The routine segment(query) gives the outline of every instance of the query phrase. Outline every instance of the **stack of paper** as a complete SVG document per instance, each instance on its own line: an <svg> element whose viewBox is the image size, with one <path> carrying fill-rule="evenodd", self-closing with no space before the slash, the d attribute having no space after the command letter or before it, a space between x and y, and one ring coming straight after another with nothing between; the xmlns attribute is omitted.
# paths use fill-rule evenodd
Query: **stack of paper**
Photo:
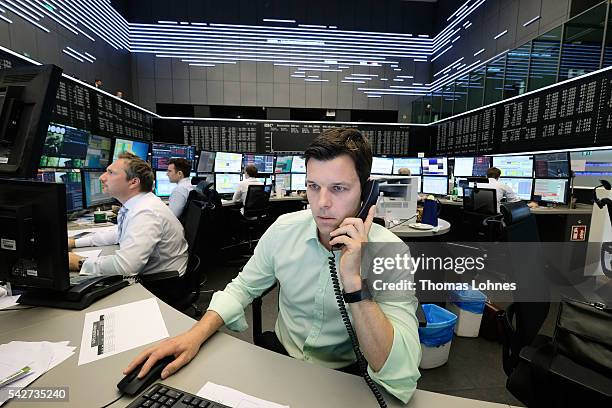
<svg viewBox="0 0 612 408"><path fill-rule="evenodd" d="M255 397L225 386L220 385L210 382L208 382L198 391L197 396L208 399L227 406L235 408L289 408L289 405L282 405Z"/></svg>
<svg viewBox="0 0 612 408"><path fill-rule="evenodd" d="M12 307L18 305L17 301L19 300L20 295L10 296L7 295L5 296L0 297L0 309L3 309Z"/></svg>
<svg viewBox="0 0 612 408"><path fill-rule="evenodd" d="M3 383L0 387L0 391L4 387L11 387L24 388L47 371L53 368L74 354L75 347L69 346L69 341L59 342L54 343L45 341L41 342L31 342L13 341L9 343L0 345L0 382L12 376L27 367L29 370L26 375L14 381ZM0 393L0 405L4 404L9 396L5 393Z"/></svg>

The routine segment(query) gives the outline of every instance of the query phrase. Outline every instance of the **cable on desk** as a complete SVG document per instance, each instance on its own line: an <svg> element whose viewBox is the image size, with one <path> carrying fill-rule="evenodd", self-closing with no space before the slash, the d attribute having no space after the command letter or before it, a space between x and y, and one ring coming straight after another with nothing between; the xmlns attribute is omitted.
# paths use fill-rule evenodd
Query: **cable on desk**
<svg viewBox="0 0 612 408"><path fill-rule="evenodd" d="M117 398L111 402L99 408L106 408L113 404L119 400L124 396L125 396L125 393L121 393L121 395Z"/></svg>

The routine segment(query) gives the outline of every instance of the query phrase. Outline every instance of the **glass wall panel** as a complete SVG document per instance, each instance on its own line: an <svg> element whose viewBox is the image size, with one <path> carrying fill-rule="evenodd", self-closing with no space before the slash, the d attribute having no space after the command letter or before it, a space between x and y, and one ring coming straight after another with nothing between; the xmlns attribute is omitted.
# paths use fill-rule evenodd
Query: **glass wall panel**
<svg viewBox="0 0 612 408"><path fill-rule="evenodd" d="M531 60L528 83L528 90L535 90L555 83L557 78L557 72L559 61L559 57L562 29L561 27L557 27L533 40L531 56Z"/></svg>
<svg viewBox="0 0 612 408"><path fill-rule="evenodd" d="M453 112L454 90L454 84L452 83L443 87L442 97L441 112L441 119L443 119L452 116Z"/></svg>
<svg viewBox="0 0 612 408"><path fill-rule="evenodd" d="M559 81L585 74L599 69L604 30L604 25L606 10L606 4L602 3L568 21L565 25L565 30L561 55L561 62L559 76Z"/></svg>
<svg viewBox="0 0 612 408"><path fill-rule="evenodd" d="M604 56L604 67L611 66L612 64L612 5L609 5L610 9L608 13L608 23L606 36Z"/></svg>
<svg viewBox="0 0 612 408"><path fill-rule="evenodd" d="M424 109L423 102L423 98L418 98L411 103L412 110L410 111L412 112L411 117L411 123L425 123L423 120L423 116Z"/></svg>
<svg viewBox="0 0 612 408"><path fill-rule="evenodd" d="M453 108L453 116L466 111L467 96L468 82L469 79L467 74L455 81L454 101Z"/></svg>
<svg viewBox="0 0 612 408"><path fill-rule="evenodd" d="M531 50L531 41L517 48L508 52L507 54L506 71L504 86L503 98L505 99L525 93L527 89L527 80Z"/></svg>
<svg viewBox="0 0 612 408"><path fill-rule="evenodd" d="M505 69L506 53L491 62L486 66L485 89L484 105L496 102L502 99L502 91Z"/></svg>
<svg viewBox="0 0 612 408"><path fill-rule="evenodd" d="M423 97L423 118L424 122L422 123L429 123L433 120L432 117L432 94L430 93L424 96Z"/></svg>
<svg viewBox="0 0 612 408"><path fill-rule="evenodd" d="M432 121L436 121L441 119L441 115L440 114L441 110L442 94L442 90L440 90L432 92L431 113L431 119Z"/></svg>
<svg viewBox="0 0 612 408"><path fill-rule="evenodd" d="M484 83L486 68L485 66L481 66L468 74L469 78L467 105L467 111L483 106L484 87Z"/></svg>

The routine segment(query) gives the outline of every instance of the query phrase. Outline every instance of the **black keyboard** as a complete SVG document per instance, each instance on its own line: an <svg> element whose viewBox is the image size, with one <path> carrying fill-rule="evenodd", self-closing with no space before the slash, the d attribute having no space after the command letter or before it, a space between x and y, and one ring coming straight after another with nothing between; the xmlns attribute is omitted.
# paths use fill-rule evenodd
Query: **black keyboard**
<svg viewBox="0 0 612 408"><path fill-rule="evenodd" d="M173 388L164 384L158 383L152 385L139 397L125 408L192 408L196 407L201 408L231 408L224 405L202 398L196 396L187 392Z"/></svg>

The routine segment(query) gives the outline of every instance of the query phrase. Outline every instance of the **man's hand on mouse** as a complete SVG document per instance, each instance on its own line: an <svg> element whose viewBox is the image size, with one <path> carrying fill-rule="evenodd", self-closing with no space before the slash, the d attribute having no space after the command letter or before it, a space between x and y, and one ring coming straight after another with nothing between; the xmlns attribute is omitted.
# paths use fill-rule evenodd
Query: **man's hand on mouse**
<svg viewBox="0 0 612 408"><path fill-rule="evenodd" d="M170 376L192 360L197 353L202 343L201 338L191 331L189 331L178 336L167 339L156 345L148 348L143 351L124 369L123 374L127 375L139 365L143 362L145 362L137 378L143 378L157 361L167 356L174 356L175 360L164 368L161 374L161 378L164 379Z"/></svg>

